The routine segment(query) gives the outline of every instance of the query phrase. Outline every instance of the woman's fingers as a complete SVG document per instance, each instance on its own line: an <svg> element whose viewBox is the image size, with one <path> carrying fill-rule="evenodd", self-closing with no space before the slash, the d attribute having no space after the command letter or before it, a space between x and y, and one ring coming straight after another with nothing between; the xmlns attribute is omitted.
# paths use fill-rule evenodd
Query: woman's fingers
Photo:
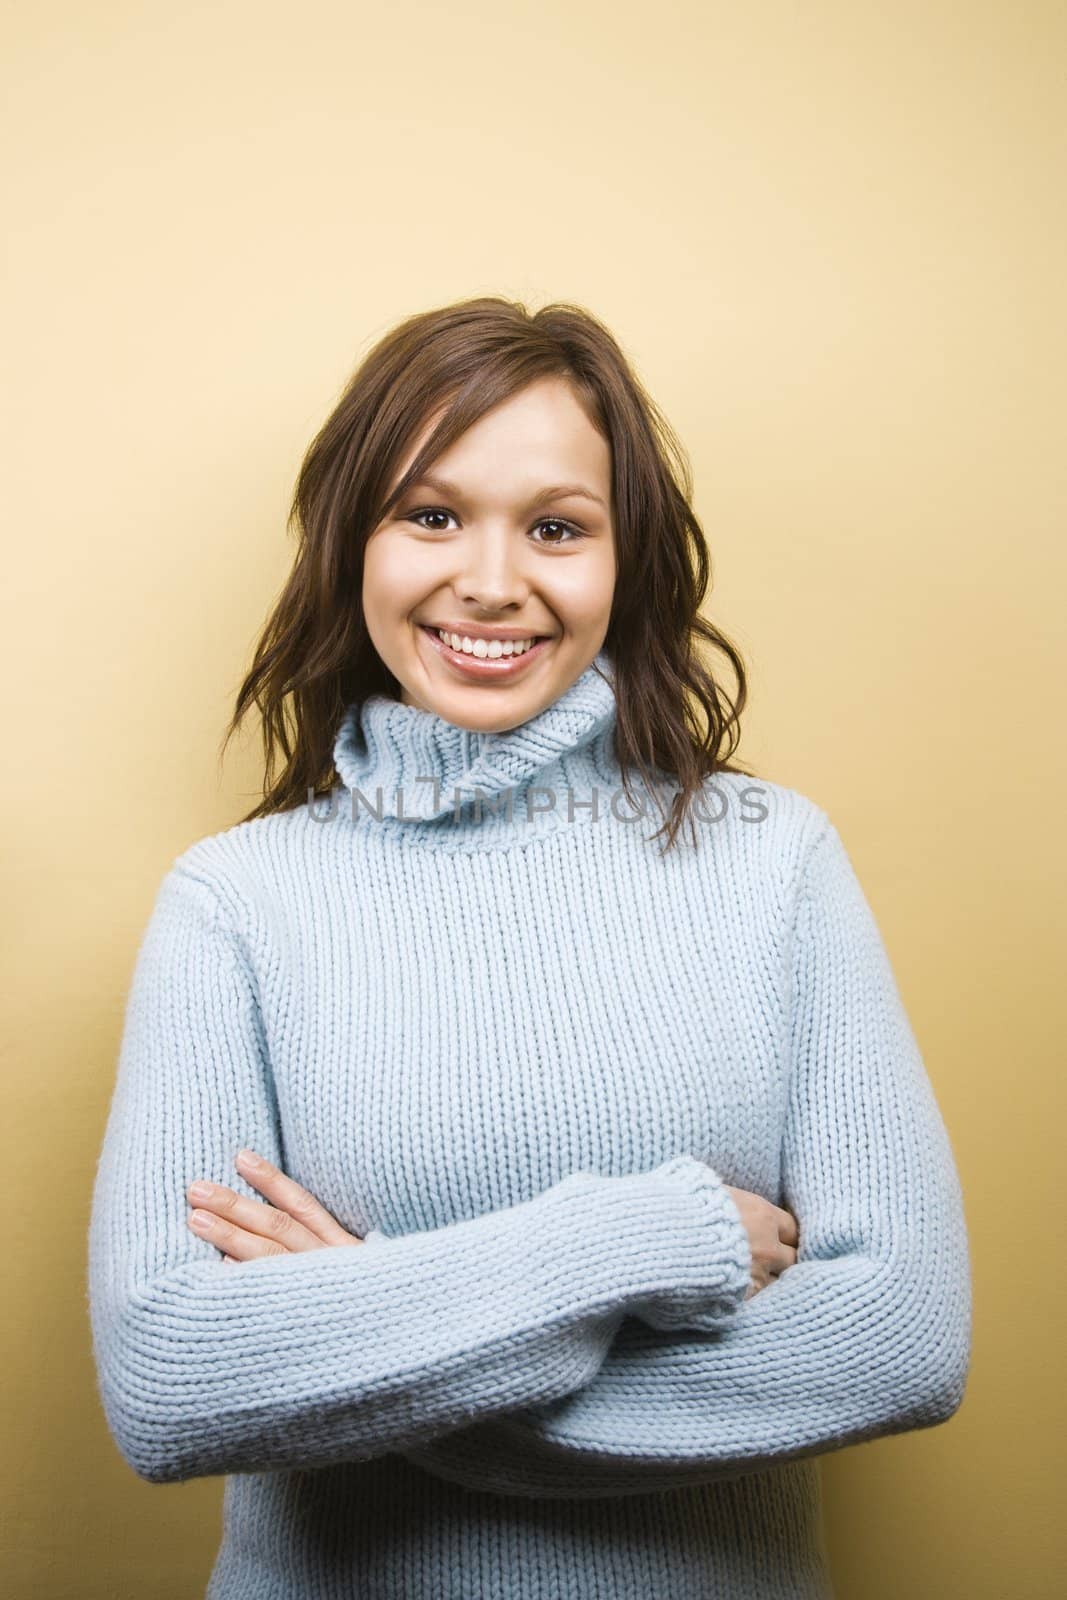
<svg viewBox="0 0 1067 1600"><path fill-rule="evenodd" d="M778 1225L779 1237L784 1244L795 1247L799 1244L799 1233L797 1219L788 1209L781 1207L774 1207L778 1214Z"/></svg>
<svg viewBox="0 0 1067 1600"><path fill-rule="evenodd" d="M195 1233L217 1246L226 1261L242 1261L273 1254L302 1252L334 1245L354 1245L362 1242L357 1236L347 1233L308 1191L254 1153L240 1151L237 1157L237 1168L251 1185L266 1195L273 1204L245 1197L227 1186L200 1181L189 1185L186 1192L191 1205L196 1206L187 1221Z"/></svg>
<svg viewBox="0 0 1067 1600"><path fill-rule="evenodd" d="M225 1248L226 1228L261 1237L272 1244L276 1251L296 1252L320 1248L323 1242L297 1219L262 1202L240 1195L225 1185L198 1182L190 1185L186 1191L189 1201L198 1208L189 1221L194 1230Z"/></svg>
<svg viewBox="0 0 1067 1600"><path fill-rule="evenodd" d="M356 1244L362 1241L346 1231L312 1194L256 1153L243 1150L237 1152L236 1168L249 1184L264 1194L271 1203L291 1218L323 1245Z"/></svg>
<svg viewBox="0 0 1067 1600"><path fill-rule="evenodd" d="M308 1246L288 1245L278 1239L257 1231L243 1228L225 1216L201 1206L192 1212L187 1220L190 1230L218 1248L226 1258L241 1262L262 1257L290 1253L300 1248L319 1248L317 1243ZM266 1214L270 1208L253 1201L243 1200L244 1205L256 1208Z"/></svg>

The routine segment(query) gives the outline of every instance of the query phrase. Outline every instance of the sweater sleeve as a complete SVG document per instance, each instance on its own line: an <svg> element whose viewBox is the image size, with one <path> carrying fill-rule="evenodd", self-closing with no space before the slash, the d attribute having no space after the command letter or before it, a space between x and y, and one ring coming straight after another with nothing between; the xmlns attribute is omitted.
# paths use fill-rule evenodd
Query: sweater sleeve
<svg viewBox="0 0 1067 1600"><path fill-rule="evenodd" d="M791 922L791 1074L782 1152L782 1204L795 1213L800 1231L796 1262L745 1303L739 1316L717 1331L671 1336L625 1320L606 1358L589 1383L567 1397L525 1408L408 1452L420 1466L472 1488L527 1496L590 1498L698 1484L948 1420L961 1404L971 1358L971 1282L962 1194L952 1149L876 924L839 835L826 814L807 853Z"/></svg>
<svg viewBox="0 0 1067 1600"><path fill-rule="evenodd" d="M392 1238L375 1228L364 1242L226 1264L217 1248L189 1230L186 1185L202 1176L263 1200L232 1168L236 1149L247 1144L284 1169L284 1142L247 931L231 894L178 864L163 881L136 960L108 1120L96 1169L88 1240L89 1310L99 1392L108 1425L126 1463L148 1481L166 1482L213 1474L313 1467L378 1455L484 1417L555 1399L591 1380L625 1314L659 1329L715 1328L739 1313L752 1262L737 1208L710 1168L684 1153L638 1175L570 1174L532 1199L435 1229Z"/></svg>

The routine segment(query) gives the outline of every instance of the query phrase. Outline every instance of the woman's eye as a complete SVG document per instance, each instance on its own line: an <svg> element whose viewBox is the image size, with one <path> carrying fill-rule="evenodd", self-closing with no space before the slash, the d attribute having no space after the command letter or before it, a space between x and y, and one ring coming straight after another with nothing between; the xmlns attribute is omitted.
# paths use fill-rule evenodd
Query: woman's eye
<svg viewBox="0 0 1067 1600"><path fill-rule="evenodd" d="M439 517L446 518L452 515L445 511L434 508L427 509L410 513L406 520L418 522L420 526L426 526L418 520L424 517ZM439 527L434 527L427 531L443 531Z"/></svg>
<svg viewBox="0 0 1067 1600"><path fill-rule="evenodd" d="M570 535L572 540L577 540L583 538L584 534L570 523L557 519L543 519L536 527L552 527L563 530ZM552 538L547 542L551 545L570 542L569 540L561 540L557 538Z"/></svg>
<svg viewBox="0 0 1067 1600"><path fill-rule="evenodd" d="M543 519L534 526L538 529L548 528L560 530L569 537L552 536L547 539L539 539L535 541L549 546L560 545L579 540L585 536L579 528L561 519ZM428 518L440 518L448 520L453 514L441 508L424 508L407 514L405 520L414 522L430 531L445 531L440 524L431 526L421 519Z"/></svg>

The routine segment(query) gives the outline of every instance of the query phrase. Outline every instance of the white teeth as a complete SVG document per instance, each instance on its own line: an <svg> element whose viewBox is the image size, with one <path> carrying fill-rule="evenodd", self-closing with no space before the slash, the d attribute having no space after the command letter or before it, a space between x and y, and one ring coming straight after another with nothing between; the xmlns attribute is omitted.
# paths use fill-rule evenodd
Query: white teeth
<svg viewBox="0 0 1067 1600"><path fill-rule="evenodd" d="M535 638L511 641L476 639L438 630L439 636L455 650L471 654L478 657L494 659L504 656L518 655L524 653L537 642Z"/></svg>

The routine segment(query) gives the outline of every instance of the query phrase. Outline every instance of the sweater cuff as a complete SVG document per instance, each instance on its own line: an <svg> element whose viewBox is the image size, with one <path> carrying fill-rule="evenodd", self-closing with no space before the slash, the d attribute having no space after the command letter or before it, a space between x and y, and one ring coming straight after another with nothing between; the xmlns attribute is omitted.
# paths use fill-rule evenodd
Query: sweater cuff
<svg viewBox="0 0 1067 1600"><path fill-rule="evenodd" d="M751 1282L752 1258L749 1238L738 1209L723 1179L708 1164L689 1154L675 1156L656 1169L656 1175L677 1193L685 1208L683 1215L696 1248L685 1252L673 1289L655 1297L639 1310L631 1310L652 1327L668 1331L716 1331L730 1324L742 1307Z"/></svg>

